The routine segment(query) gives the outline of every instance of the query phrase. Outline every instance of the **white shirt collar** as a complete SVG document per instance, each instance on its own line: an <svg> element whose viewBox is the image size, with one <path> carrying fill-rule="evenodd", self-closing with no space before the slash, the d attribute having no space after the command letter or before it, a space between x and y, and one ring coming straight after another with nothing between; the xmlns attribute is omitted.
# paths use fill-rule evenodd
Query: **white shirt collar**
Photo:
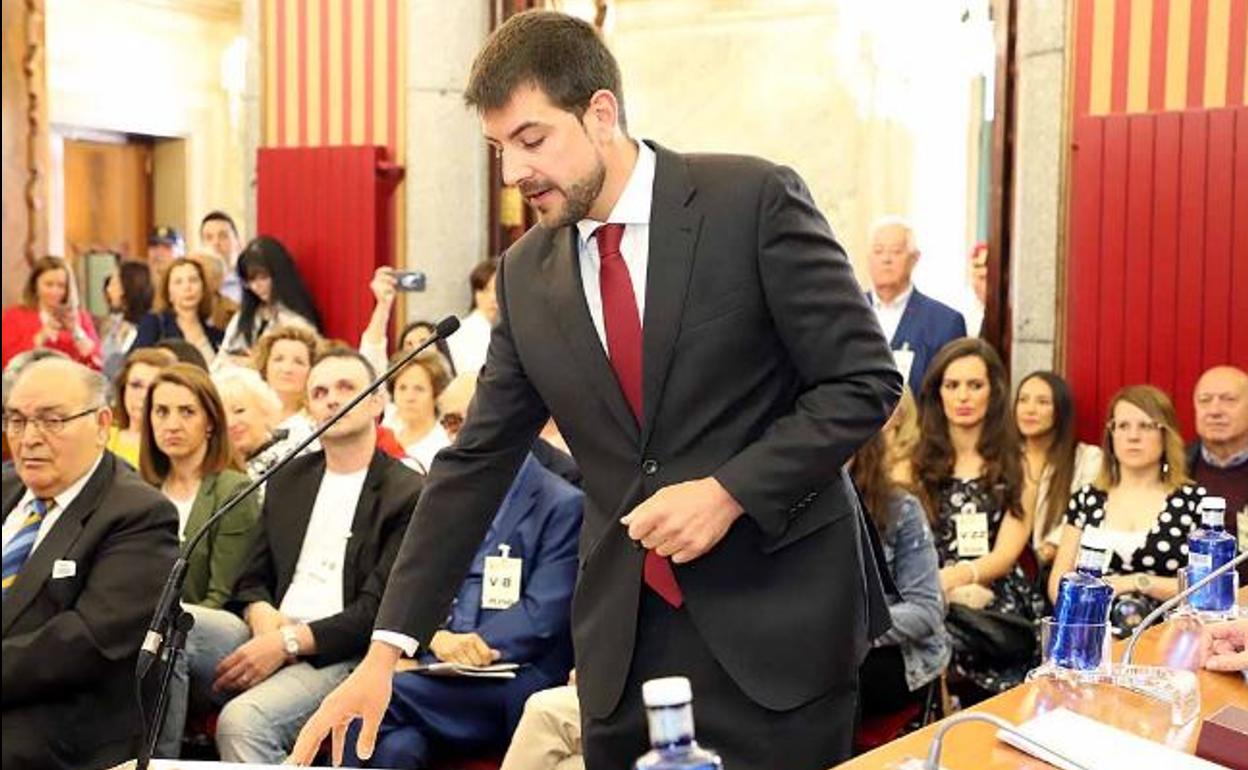
<svg viewBox="0 0 1248 770"><path fill-rule="evenodd" d="M914 289L913 282L905 290L890 302L883 301L874 290L870 294L872 307L876 309L886 309L897 310L904 309L913 293Z"/></svg>
<svg viewBox="0 0 1248 770"><path fill-rule="evenodd" d="M628 181L606 222L630 225L648 225L650 220L656 165L656 153L643 141L637 140L638 156ZM583 249L593 235L594 231L604 223L590 218L585 218L576 223L581 245Z"/></svg>
<svg viewBox="0 0 1248 770"><path fill-rule="evenodd" d="M71 485L53 498L57 510L63 512L70 506L94 474L103 458L104 454L102 451L89 470ZM15 510L24 510L35 498L34 494L28 487Z"/></svg>

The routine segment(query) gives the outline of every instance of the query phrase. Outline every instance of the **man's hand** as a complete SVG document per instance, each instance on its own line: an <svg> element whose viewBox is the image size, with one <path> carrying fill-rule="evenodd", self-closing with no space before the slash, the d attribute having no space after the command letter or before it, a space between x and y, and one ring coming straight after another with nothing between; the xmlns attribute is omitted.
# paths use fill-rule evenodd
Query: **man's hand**
<svg viewBox="0 0 1248 770"><path fill-rule="evenodd" d="M288 759L288 764L307 765L314 760L326 736L332 732L332 763L336 766L341 765L347 730L352 722L359 717L363 722L355 751L362 760L370 758L374 750L377 733L391 696L393 671L401 653L399 649L383 642L372 642L368 653L354 672L323 700L321 705L305 724Z"/></svg>
<svg viewBox="0 0 1248 770"><path fill-rule="evenodd" d="M664 487L620 520L628 529L629 537L663 557L669 557L677 564L691 561L705 554L721 540L743 509L715 478L710 477Z"/></svg>
<svg viewBox="0 0 1248 770"><path fill-rule="evenodd" d="M491 648L477 633L456 633L440 630L432 638L429 649L440 661L464 665L479 666L489 666L501 657L500 651Z"/></svg>
<svg viewBox="0 0 1248 770"><path fill-rule="evenodd" d="M253 638L265 635L278 630L284 625L291 623L281 612L267 602L254 602L247 607L244 618L251 630Z"/></svg>
<svg viewBox="0 0 1248 770"><path fill-rule="evenodd" d="M1205 668L1214 671L1240 672L1248 671L1248 619L1238 619L1209 625L1203 629L1201 650Z"/></svg>
<svg viewBox="0 0 1248 770"><path fill-rule="evenodd" d="M283 640L279 631L273 631L251 639L221 661L216 670L217 677L213 685L214 691L223 692L241 691L253 687L266 679L286 663L286 655Z"/></svg>

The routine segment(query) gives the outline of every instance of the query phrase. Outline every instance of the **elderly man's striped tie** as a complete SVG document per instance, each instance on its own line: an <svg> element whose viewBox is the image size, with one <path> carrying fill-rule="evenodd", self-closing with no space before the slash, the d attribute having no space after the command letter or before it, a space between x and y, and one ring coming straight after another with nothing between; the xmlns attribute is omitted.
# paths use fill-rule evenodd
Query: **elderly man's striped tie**
<svg viewBox="0 0 1248 770"><path fill-rule="evenodd" d="M7 594L34 548L40 526L48 511L47 501L35 498L30 505L30 511L19 530L4 548L2 560L2 596L7 598Z"/></svg>

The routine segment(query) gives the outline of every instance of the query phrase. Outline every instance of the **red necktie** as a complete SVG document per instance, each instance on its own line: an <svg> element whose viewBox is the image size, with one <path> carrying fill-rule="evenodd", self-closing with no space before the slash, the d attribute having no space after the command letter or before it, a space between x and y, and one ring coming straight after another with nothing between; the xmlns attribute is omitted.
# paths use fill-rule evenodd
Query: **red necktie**
<svg viewBox="0 0 1248 770"><path fill-rule="evenodd" d="M595 232L600 258L600 286L609 359L618 381L639 425L643 419L642 398L642 331L637 304L628 268L620 252L624 224L613 223L600 226ZM679 608L683 603L683 596L669 561L650 550L646 553L643 571L644 582L673 607Z"/></svg>

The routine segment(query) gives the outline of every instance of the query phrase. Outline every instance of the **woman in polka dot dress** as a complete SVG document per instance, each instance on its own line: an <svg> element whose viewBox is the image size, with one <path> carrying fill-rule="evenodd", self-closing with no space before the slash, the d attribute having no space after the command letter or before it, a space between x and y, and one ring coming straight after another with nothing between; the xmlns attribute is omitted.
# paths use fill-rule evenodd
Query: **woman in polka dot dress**
<svg viewBox="0 0 1248 770"><path fill-rule="evenodd" d="M1149 385L1125 387L1113 398L1103 440L1103 466L1095 483L1083 487L1072 496L1049 584L1049 598L1055 598L1061 576L1074 567L1082 531L1087 527L1099 528L1113 546L1105 575L1116 593L1111 618L1117 635L1127 635L1149 610L1178 592L1177 572L1187 565L1187 537L1198 525L1197 507L1206 492L1187 478L1184 448L1173 407L1165 393Z"/></svg>

